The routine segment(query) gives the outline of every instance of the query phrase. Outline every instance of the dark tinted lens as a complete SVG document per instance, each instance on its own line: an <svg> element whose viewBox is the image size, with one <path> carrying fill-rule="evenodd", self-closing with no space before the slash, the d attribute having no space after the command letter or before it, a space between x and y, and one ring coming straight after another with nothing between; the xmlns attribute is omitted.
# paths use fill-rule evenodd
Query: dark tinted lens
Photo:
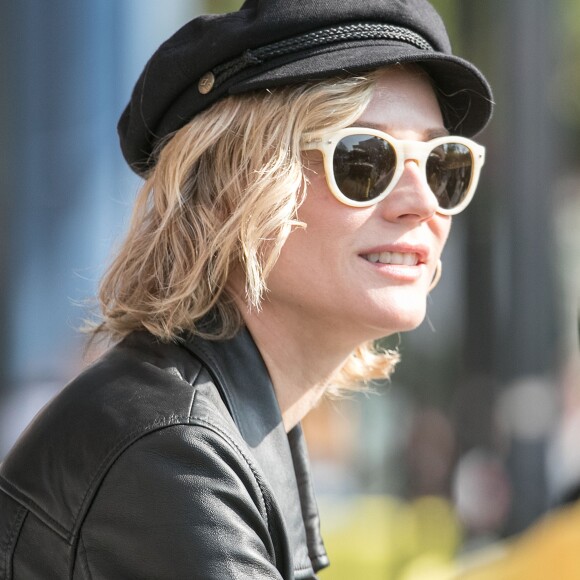
<svg viewBox="0 0 580 580"><path fill-rule="evenodd" d="M438 146L430 153L426 166L427 180L430 187L436 196L440 207L444 209L450 209L459 205L465 197L472 179L473 167L473 160L469 148L464 145L455 143L449 143Z"/></svg>
<svg viewBox="0 0 580 580"><path fill-rule="evenodd" d="M386 141L378 137L366 135L351 135L341 139L336 147L333 160L334 177L341 192L348 198L354 201L365 201L373 199L380 195L387 187L391 181L395 171L396 161L396 155L392 146Z"/></svg>

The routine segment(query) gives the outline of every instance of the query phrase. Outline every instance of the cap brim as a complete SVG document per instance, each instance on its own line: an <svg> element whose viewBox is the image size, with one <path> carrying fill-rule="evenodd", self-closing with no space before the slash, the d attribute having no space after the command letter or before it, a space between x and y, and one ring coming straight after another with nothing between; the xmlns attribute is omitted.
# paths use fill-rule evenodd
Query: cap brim
<svg viewBox="0 0 580 580"><path fill-rule="evenodd" d="M298 55L294 53L286 59L271 60L260 72L253 71L250 77L233 79L227 91L233 93L322 79L341 74L355 73L398 63L416 63L426 70L434 82L447 128L454 133L466 136L474 136L486 126L492 114L493 98L491 88L482 74L470 63L456 56L420 50L398 41L375 41L368 42L355 42L321 48Z"/></svg>

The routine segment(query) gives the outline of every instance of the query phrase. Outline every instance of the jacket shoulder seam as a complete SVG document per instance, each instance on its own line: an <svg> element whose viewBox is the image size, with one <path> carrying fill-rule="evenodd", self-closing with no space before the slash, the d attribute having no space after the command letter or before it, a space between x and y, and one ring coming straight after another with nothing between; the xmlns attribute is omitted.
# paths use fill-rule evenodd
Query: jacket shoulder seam
<svg viewBox="0 0 580 580"><path fill-rule="evenodd" d="M36 515L71 545L78 532L80 516L87 501L97 487L107 466L113 463L115 458L134 442L152 432L170 426L189 423L190 415L170 415L156 420L146 426L142 426L130 432L114 445L99 464L82 497L81 501L72 518L72 525L70 530L64 525L54 518L41 506L16 486L0 475L0 487L12 497Z"/></svg>
<svg viewBox="0 0 580 580"><path fill-rule="evenodd" d="M153 422L146 426L142 426L130 432L113 446L100 463L89 483L73 518L73 525L70 536L72 538L77 533L79 519L88 498L93 492L105 471L107 466L112 465L114 459L120 455L130 444L150 433L168 426L183 424L189 422L189 415L168 415L170 416L155 419Z"/></svg>
<svg viewBox="0 0 580 580"><path fill-rule="evenodd" d="M269 531L272 532L270 528L270 524L266 502L266 492L262 482L260 474L250 459L243 450L229 434L224 429L202 417L193 415L189 418L198 424L216 432L218 434L232 447L237 451L251 471L259 491L261 503L260 507L263 513Z"/></svg>
<svg viewBox="0 0 580 580"><path fill-rule="evenodd" d="M51 516L38 504L4 477L0 475L0 489L20 504L25 509L32 513L63 539L68 542L70 541L69 537L69 533L63 525Z"/></svg>
<svg viewBox="0 0 580 580"><path fill-rule="evenodd" d="M93 576L90 569L88 557L88 553L83 539L81 534L79 534L79 548L82 549L82 557L79 552L78 556L80 560L81 556L84 561L84 566L86 570L88 576L88 580L92 580Z"/></svg>
<svg viewBox="0 0 580 580"><path fill-rule="evenodd" d="M188 415L178 414L172 414L165 417L158 418L148 425L144 426L142 425L130 432L113 446L97 467L94 475L91 479L83 496L79 506L73 518L73 525L70 535L70 539L74 538L80 527L81 515L88 500L89 496L92 496L108 466L112 465L114 459L120 455L130 444L149 433L171 425L182 424L190 422L191 412L192 407L195 400L195 391L192 395L192 401ZM181 375L181 379L195 389L195 383L201 371L201 365L191 380L187 380Z"/></svg>
<svg viewBox="0 0 580 580"><path fill-rule="evenodd" d="M169 426L190 423L191 413L186 414L173 414L163 417L159 417L148 424L142 425L132 430L119 440L107 453L94 471L94 475L91 477L77 509L73 511L70 529L53 517L40 505L36 502L25 492L4 477L0 474L0 488L21 505L33 513L61 537L70 544L74 543L74 539L80 527L81 516L88 501L88 498L92 496L108 466L114 462L115 457L119 456L127 447L140 438L152 432ZM191 380L187 382L195 388L195 382L200 372ZM190 409L193 407L194 395Z"/></svg>

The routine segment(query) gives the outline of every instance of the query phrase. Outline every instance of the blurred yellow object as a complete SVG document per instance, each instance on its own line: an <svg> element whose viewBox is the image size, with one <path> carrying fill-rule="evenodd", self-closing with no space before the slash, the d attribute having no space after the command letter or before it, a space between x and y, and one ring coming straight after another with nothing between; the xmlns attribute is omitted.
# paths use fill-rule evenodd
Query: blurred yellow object
<svg viewBox="0 0 580 580"><path fill-rule="evenodd" d="M330 568L320 573L321 580L569 580L580 580L580 503L551 513L519 537L472 554L454 562L453 557L461 539L460 530L451 505L444 499L436 497L423 497L407 504L392 497L377 496L363 496L345 500L322 498L321 509L323 532L332 564Z"/></svg>
<svg viewBox="0 0 580 580"><path fill-rule="evenodd" d="M397 580L451 580L456 569L453 563L447 559L434 554L426 554L416 558L404 569L402 573L397 576Z"/></svg>
<svg viewBox="0 0 580 580"><path fill-rule="evenodd" d="M347 499L321 498L320 504L324 538L331 562L331 568L320 573L321 580L351 580L355 579L376 580L436 580L450 577L441 575L443 571L448 572L460 540L460 529L450 504L445 499L434 497L424 497L408 503L387 496L361 496Z"/></svg>
<svg viewBox="0 0 580 580"><path fill-rule="evenodd" d="M580 504L575 504L569 507L561 509L548 515L522 535L506 544L500 553L490 553L488 558L485 552L463 561L463 570L455 575L454 580L580 580Z"/></svg>

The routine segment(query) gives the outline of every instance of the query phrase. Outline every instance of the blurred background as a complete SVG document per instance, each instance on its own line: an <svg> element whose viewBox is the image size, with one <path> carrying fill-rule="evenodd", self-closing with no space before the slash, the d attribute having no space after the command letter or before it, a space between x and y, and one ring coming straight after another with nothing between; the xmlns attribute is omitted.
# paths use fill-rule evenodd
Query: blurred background
<svg viewBox="0 0 580 580"><path fill-rule="evenodd" d="M400 349L403 360L389 385L375 385L372 393L322 404L305 423L312 458L327 544L333 566L321 574L322 580L442 578L474 554L486 553L534 525L548 510L577 498L580 481L580 6L579 0L434 0L450 31L455 52L475 62L491 80L497 104L493 122L478 139L489 149L479 192L469 210L455 219L451 238L443 258L443 280L429 298L428 318L418 331L388 339L386 345ZM116 121L147 58L163 40L194 15L238 9L240 0L2 0L0 10L0 460L38 409L86 364L83 337L78 332L107 261L124 230L139 181L123 163L116 139Z"/></svg>

